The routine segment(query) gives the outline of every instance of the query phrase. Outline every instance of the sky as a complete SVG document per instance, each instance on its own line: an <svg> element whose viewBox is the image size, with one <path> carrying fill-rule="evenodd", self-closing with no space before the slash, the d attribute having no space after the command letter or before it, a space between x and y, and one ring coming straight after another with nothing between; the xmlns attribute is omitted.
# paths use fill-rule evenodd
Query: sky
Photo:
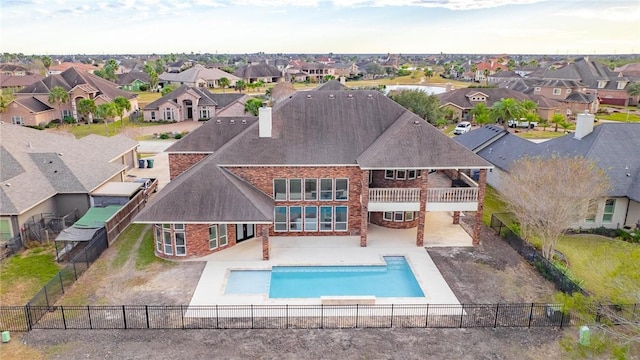
<svg viewBox="0 0 640 360"><path fill-rule="evenodd" d="M273 53L361 54L366 53L422 54L428 53L529 54L636 54L640 52L640 0L221 0L0 0L0 51L32 55L85 54L218 53L222 54Z"/></svg>

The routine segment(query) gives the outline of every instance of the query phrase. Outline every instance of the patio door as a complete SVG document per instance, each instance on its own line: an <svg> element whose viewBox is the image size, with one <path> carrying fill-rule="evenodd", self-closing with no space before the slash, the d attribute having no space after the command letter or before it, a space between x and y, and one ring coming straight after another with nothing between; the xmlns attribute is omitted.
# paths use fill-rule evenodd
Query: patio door
<svg viewBox="0 0 640 360"><path fill-rule="evenodd" d="M255 225L253 224L237 224L236 227L236 243L252 238L255 236Z"/></svg>

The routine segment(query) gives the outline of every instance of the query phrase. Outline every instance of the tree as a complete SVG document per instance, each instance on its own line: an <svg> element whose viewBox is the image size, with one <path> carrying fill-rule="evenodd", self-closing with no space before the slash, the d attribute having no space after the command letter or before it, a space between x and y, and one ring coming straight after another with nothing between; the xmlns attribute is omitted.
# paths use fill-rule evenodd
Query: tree
<svg viewBox="0 0 640 360"><path fill-rule="evenodd" d="M121 127L124 127L124 123L123 116L125 111L129 111L131 108L131 104L129 100L124 97L120 96L116 96L118 97L115 97L113 102L115 106L116 110L116 113L120 119L121 123Z"/></svg>
<svg viewBox="0 0 640 360"><path fill-rule="evenodd" d="M59 86L55 86L50 90L48 98L48 102L54 105L55 106L59 106L64 103L67 103L69 100L69 93L63 88Z"/></svg>
<svg viewBox="0 0 640 360"><path fill-rule="evenodd" d="M507 63L507 67L509 71L513 70L516 66L516 61L513 59L509 59Z"/></svg>
<svg viewBox="0 0 640 360"><path fill-rule="evenodd" d="M84 115L88 117L88 122L91 123L93 122L93 117L92 117L96 112L96 106L94 100L85 98L86 99L80 99L77 104L77 111L79 115Z"/></svg>
<svg viewBox="0 0 640 360"><path fill-rule="evenodd" d="M107 103L103 103L97 106L96 111L96 116L104 121L105 125L106 133L107 137L109 135L108 124L108 120L114 118L117 114L117 110L115 104L111 102Z"/></svg>
<svg viewBox="0 0 640 360"><path fill-rule="evenodd" d="M224 77L223 77L218 80L218 85L223 89L223 93L225 92L225 88L229 87L230 85L230 81L228 78Z"/></svg>
<svg viewBox="0 0 640 360"><path fill-rule="evenodd" d="M552 116L551 121L554 125L555 123L555 130L553 131L557 132L559 124L566 122L565 121L565 116L559 113L556 113Z"/></svg>
<svg viewBox="0 0 640 360"><path fill-rule="evenodd" d="M335 76L333 75L325 75L323 78L323 82L327 82L335 79Z"/></svg>
<svg viewBox="0 0 640 360"><path fill-rule="evenodd" d="M501 179L500 196L505 202L508 208L519 221L523 236L527 239L534 236L542 242L542 253L545 258L551 259L558 241L567 229L584 217L591 202L606 195L609 185L608 176L590 160L580 157L567 157L553 156L549 158L522 158L512 163L506 176Z"/></svg>
<svg viewBox="0 0 640 360"><path fill-rule="evenodd" d="M475 123L481 125L481 126L489 123L491 120L489 107L487 107L485 103L477 103L471 110L471 114L473 117Z"/></svg>
<svg viewBox="0 0 640 360"><path fill-rule="evenodd" d="M634 83L629 85L626 90L629 96L640 96L640 82L636 82Z"/></svg>
<svg viewBox="0 0 640 360"><path fill-rule="evenodd" d="M171 85L166 85L166 86L162 88L161 93L162 96L166 95L175 90L175 86Z"/></svg>
<svg viewBox="0 0 640 360"><path fill-rule="evenodd" d="M235 84L235 89L239 92L240 92L244 91L247 87L247 83L243 80L237 80Z"/></svg>
<svg viewBox="0 0 640 360"><path fill-rule="evenodd" d="M527 131L529 128L529 124L532 122L536 121L538 117L537 113L538 105L537 103L531 100L528 99L521 102L521 106L523 111L523 115L527 121L528 122Z"/></svg>
<svg viewBox="0 0 640 360"><path fill-rule="evenodd" d="M0 113L4 113L7 109L8 104L12 101L14 100L14 96L13 91L12 89L2 89L0 93Z"/></svg>
<svg viewBox="0 0 640 360"><path fill-rule="evenodd" d="M430 78L433 77L434 73L434 71L430 69L426 70L425 70L424 74L427 79L427 82L430 82Z"/></svg>
<svg viewBox="0 0 640 360"><path fill-rule="evenodd" d="M258 116L259 110L259 109L262 105L263 101L261 99L255 98L249 98L245 104L245 109L244 107L245 112L252 114L254 116Z"/></svg>
<svg viewBox="0 0 640 360"><path fill-rule="evenodd" d="M165 69L165 63L163 59L161 58L160 58L156 60L154 65L154 69L156 73L156 74L160 75L160 74L164 73Z"/></svg>
<svg viewBox="0 0 640 360"><path fill-rule="evenodd" d="M503 122L504 129L508 131L508 120L513 119L517 121L522 117L524 112L521 103L512 98L508 98L506 99L502 98L502 99L494 103L491 108L490 113L490 118L497 123L501 121Z"/></svg>
<svg viewBox="0 0 640 360"><path fill-rule="evenodd" d="M151 89L155 89L157 87L158 83L158 75L154 67L147 63L144 67L144 71L149 77L150 87Z"/></svg>
<svg viewBox="0 0 640 360"><path fill-rule="evenodd" d="M42 62L47 71L49 70L51 65L52 65L52 61L51 57L47 56L43 56L41 59Z"/></svg>
<svg viewBox="0 0 640 360"><path fill-rule="evenodd" d="M115 59L109 59L103 68L98 70L94 71L94 74L105 79L113 82L117 82L117 77L116 73L118 69L119 65Z"/></svg>
<svg viewBox="0 0 640 360"><path fill-rule="evenodd" d="M440 108L440 101L435 95L431 95L419 90L401 90L403 91L391 92L389 95L390 98L430 123L435 125L437 120L443 118L443 113Z"/></svg>
<svg viewBox="0 0 640 360"><path fill-rule="evenodd" d="M483 74L485 78L486 85L488 86L489 82L489 77L490 73L489 69L485 69L483 72Z"/></svg>

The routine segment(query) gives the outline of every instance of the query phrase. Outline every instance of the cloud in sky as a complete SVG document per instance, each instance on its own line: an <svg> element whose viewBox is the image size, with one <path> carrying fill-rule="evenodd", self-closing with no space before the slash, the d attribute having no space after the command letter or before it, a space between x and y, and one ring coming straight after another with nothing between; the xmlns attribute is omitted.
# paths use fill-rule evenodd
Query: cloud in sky
<svg viewBox="0 0 640 360"><path fill-rule="evenodd" d="M375 52L430 53L437 52L462 53L560 53L581 51L585 53L620 53L637 52L640 46L640 5L637 0L604 1L584 0L100 0L93 2L74 0L1 0L0 23L4 51L41 54L76 53L140 53L197 52L299 52L370 53Z"/></svg>

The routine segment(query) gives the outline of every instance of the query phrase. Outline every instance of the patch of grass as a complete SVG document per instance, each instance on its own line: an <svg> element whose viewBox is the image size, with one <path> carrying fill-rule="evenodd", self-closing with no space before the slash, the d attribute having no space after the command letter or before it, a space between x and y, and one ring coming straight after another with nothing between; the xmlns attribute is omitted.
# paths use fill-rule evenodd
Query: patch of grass
<svg viewBox="0 0 640 360"><path fill-rule="evenodd" d="M563 253L568 260L570 272L576 277L583 280L585 289L591 292L598 297L620 302L640 303L640 245L595 235L588 235L582 234L563 236L556 249Z"/></svg>
<svg viewBox="0 0 640 360"><path fill-rule="evenodd" d="M491 215L494 213L502 213L508 211L505 203L499 199L498 193L495 189L488 185L487 184L484 201L483 216L483 222L488 225L490 224L491 220Z"/></svg>
<svg viewBox="0 0 640 360"><path fill-rule="evenodd" d="M5 260L0 266L0 279L2 279L2 285L0 288L0 304L5 305L23 305L34 295L52 278L58 273L60 267L55 260L55 251L52 243L44 246L28 250L20 254L15 255Z"/></svg>
<svg viewBox="0 0 640 360"><path fill-rule="evenodd" d="M114 243L114 247L117 251L116 255L111 264L113 268L121 268L131 256L133 248L138 240L142 235L146 227L144 224L130 224L118 237Z"/></svg>
<svg viewBox="0 0 640 360"><path fill-rule="evenodd" d="M146 268L155 263L170 263L158 257L154 254L155 246L153 236L153 229L149 228L145 233L141 243L138 249L136 257L135 266L136 270L142 270Z"/></svg>
<svg viewBox="0 0 640 360"><path fill-rule="evenodd" d="M526 131L526 130L516 133L517 136L527 139L547 139L556 138L565 135L563 129L559 129L558 132L555 132L553 127L545 129L547 130L532 130Z"/></svg>
<svg viewBox="0 0 640 360"><path fill-rule="evenodd" d="M7 343L0 343L0 358L5 359L29 359L33 360L46 359L43 353L27 345L21 341L23 334L17 333L11 333L11 341Z"/></svg>
<svg viewBox="0 0 640 360"><path fill-rule="evenodd" d="M609 120L623 122L640 122L640 116L636 114L632 113L628 113L623 110L621 110L625 112L614 112L610 114L596 114L596 118L600 120Z"/></svg>

